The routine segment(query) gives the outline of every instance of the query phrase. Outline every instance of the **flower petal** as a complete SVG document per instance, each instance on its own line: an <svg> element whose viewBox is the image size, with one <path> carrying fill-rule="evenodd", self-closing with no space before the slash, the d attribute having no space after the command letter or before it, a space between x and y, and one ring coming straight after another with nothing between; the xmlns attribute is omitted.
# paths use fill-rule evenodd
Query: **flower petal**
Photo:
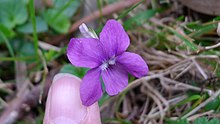
<svg viewBox="0 0 220 124"><path fill-rule="evenodd" d="M72 38L69 44L68 45L67 52L67 56L69 60L73 65L81 67L85 67L92 68L96 67L100 64L103 59L104 55L103 56L103 51L99 40L98 39L90 38Z"/></svg>
<svg viewBox="0 0 220 124"><path fill-rule="evenodd" d="M130 43L130 40L127 34L120 23L113 19L108 21L107 22L103 28L101 33L100 34L100 40L103 46L104 49L105 47L106 52L109 57L116 56L122 54L128 47Z"/></svg>
<svg viewBox="0 0 220 124"><path fill-rule="evenodd" d="M124 69L119 66L121 65L114 65L110 67L106 70L102 71L102 78L104 82L106 91L109 95L115 95L122 91L128 84L128 74Z"/></svg>
<svg viewBox="0 0 220 124"><path fill-rule="evenodd" d="M101 71L100 68L96 68L89 70L85 76L82 80L82 82L80 88L80 94L83 105L88 106L92 105L94 103L99 100L102 95L103 91L102 92L102 87L101 83L100 78Z"/></svg>
<svg viewBox="0 0 220 124"><path fill-rule="evenodd" d="M117 57L116 61L122 65L126 70L134 76L139 78L147 74L148 72L148 67L146 63L142 58L142 57L137 54L128 52L124 52L123 54Z"/></svg>

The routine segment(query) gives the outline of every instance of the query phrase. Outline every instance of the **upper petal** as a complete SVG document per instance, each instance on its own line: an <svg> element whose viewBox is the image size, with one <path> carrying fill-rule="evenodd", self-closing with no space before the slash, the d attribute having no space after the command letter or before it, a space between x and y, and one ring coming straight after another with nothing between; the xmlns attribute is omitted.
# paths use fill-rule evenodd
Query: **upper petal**
<svg viewBox="0 0 220 124"><path fill-rule="evenodd" d="M103 28L100 34L100 40L102 44L105 49L108 56L110 57L119 55L123 53L128 47L130 43L130 40L127 34L120 23L113 19L108 21L107 22Z"/></svg>
<svg viewBox="0 0 220 124"><path fill-rule="evenodd" d="M69 60L72 64L76 66L83 67L93 68L98 66L104 58L103 51L99 40L94 38L72 38L69 44L68 45L67 52L67 56Z"/></svg>
<svg viewBox="0 0 220 124"><path fill-rule="evenodd" d="M116 61L121 64L124 68L125 69L134 76L139 78L146 75L148 72L148 67L146 63L142 58L142 57L137 54L128 52L124 52L123 54L117 57Z"/></svg>
<svg viewBox="0 0 220 124"><path fill-rule="evenodd" d="M106 91L109 95L115 95L122 91L128 84L128 73L122 69L120 65L116 64L116 65L111 66L106 70L102 71L102 78L104 82Z"/></svg>
<svg viewBox="0 0 220 124"><path fill-rule="evenodd" d="M80 88L80 94L83 105L88 106L92 105L94 103L100 99L102 95L103 91L102 92L102 87L101 83L100 78L101 71L100 68L96 68L89 70L85 76L82 80L82 82Z"/></svg>

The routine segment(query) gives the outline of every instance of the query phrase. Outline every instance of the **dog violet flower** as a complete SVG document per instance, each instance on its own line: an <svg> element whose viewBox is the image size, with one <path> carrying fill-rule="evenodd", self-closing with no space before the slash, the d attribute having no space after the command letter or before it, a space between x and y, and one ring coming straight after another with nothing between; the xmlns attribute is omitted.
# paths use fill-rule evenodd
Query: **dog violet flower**
<svg viewBox="0 0 220 124"><path fill-rule="evenodd" d="M104 83L106 92L110 95L115 95L122 91L128 84L128 73L129 73L138 78L139 78L147 74L148 70L148 67L144 60L138 55L134 53L129 52L125 52L128 47L130 43L130 39L120 23L114 20L109 20L105 25L102 30L99 38L72 38L68 46L67 51L67 56L71 63L76 66L81 67L91 68L87 73L83 79L80 88L80 95L83 105L90 106L101 98L103 91L101 82L100 77L101 76Z"/></svg>

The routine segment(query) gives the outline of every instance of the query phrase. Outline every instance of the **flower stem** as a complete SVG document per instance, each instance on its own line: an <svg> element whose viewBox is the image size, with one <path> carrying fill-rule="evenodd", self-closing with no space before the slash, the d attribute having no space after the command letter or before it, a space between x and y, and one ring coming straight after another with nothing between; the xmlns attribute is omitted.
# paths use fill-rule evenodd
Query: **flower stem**
<svg viewBox="0 0 220 124"><path fill-rule="evenodd" d="M35 13L34 0L30 0L29 3L29 10L32 24L33 30L34 46L35 50L36 58L38 58L38 38L36 30L36 20Z"/></svg>

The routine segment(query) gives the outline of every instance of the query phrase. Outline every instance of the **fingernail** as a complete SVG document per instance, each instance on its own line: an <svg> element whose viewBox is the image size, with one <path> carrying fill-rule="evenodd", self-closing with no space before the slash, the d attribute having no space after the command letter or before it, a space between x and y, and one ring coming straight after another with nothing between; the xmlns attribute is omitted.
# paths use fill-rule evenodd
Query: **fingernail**
<svg viewBox="0 0 220 124"><path fill-rule="evenodd" d="M53 82L49 91L46 106L46 108L44 120L44 124L79 124L86 117L87 113L87 108L84 106L82 104L79 93L79 89L81 80L77 77L74 76L70 74L66 74L62 73L61 74L57 74L54 78Z"/></svg>

